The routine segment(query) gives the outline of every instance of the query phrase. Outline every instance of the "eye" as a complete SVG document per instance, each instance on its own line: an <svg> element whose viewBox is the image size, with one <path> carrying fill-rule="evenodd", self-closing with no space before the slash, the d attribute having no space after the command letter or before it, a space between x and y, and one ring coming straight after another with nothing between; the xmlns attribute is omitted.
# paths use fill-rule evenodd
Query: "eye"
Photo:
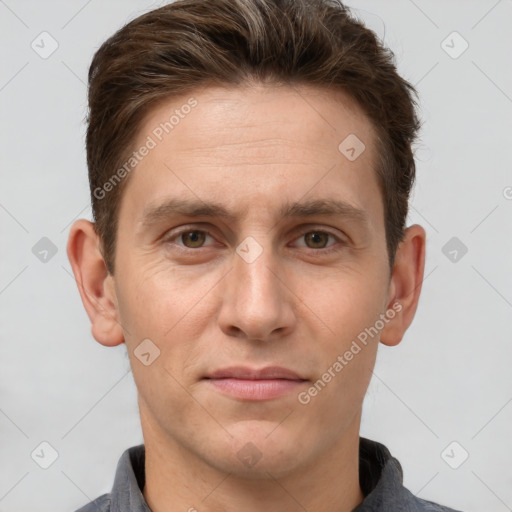
<svg viewBox="0 0 512 512"><path fill-rule="evenodd" d="M195 229L187 229L176 233L169 237L165 238L164 242L168 242L177 243L173 240L177 240L182 242L183 246L177 242L178 247L179 245L188 249L194 249L201 248L206 238L211 236L207 231Z"/></svg>
<svg viewBox="0 0 512 512"><path fill-rule="evenodd" d="M298 240L305 239L306 247L315 250L326 250L323 252L330 252L328 251L339 249L337 248L332 248L337 242L342 242L338 237L331 233L326 231L318 230L314 230L305 232L300 236ZM328 245L329 236L334 242ZM299 245L299 247L304 247L304 245Z"/></svg>
<svg viewBox="0 0 512 512"><path fill-rule="evenodd" d="M304 240L306 245L295 245L295 247L305 247L314 251L326 253L340 249L339 244L343 245L343 241L337 236L329 232L320 229L303 232L296 240ZM189 228L176 232L172 233L168 236L164 238L164 242L173 244L185 250L189 249L193 250L205 247L205 242L208 237L214 240L213 236L206 230L193 229ZM332 240L329 245L329 238Z"/></svg>

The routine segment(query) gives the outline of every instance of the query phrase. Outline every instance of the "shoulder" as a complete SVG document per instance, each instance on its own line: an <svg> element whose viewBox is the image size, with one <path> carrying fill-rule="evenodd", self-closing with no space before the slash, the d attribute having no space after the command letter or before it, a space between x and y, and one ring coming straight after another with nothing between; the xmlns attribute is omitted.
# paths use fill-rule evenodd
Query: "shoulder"
<svg viewBox="0 0 512 512"><path fill-rule="evenodd" d="M123 453L118 461L117 467L111 492L102 495L91 501L74 512L107 512L116 511L127 512L131 510L144 511L150 510L146 506L142 492L144 485L145 472L144 468L145 460L145 448L143 444L128 448Z"/></svg>
<svg viewBox="0 0 512 512"><path fill-rule="evenodd" d="M411 494L411 500L415 506L409 510L412 512L464 512L446 506L416 497Z"/></svg>
<svg viewBox="0 0 512 512"><path fill-rule="evenodd" d="M74 512L110 512L111 508L111 494L105 494L100 496L94 500L85 505L79 509Z"/></svg>
<svg viewBox="0 0 512 512"><path fill-rule="evenodd" d="M381 443L360 437L360 485L366 497L360 507L355 509L358 512L373 512L390 510L412 512L463 512L416 496L404 486L403 477L403 470L399 461L394 457L386 446Z"/></svg>

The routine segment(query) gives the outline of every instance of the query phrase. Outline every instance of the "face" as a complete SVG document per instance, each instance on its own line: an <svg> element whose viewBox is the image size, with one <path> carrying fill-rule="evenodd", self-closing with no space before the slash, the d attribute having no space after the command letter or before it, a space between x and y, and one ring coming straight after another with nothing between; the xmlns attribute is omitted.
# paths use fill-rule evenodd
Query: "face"
<svg viewBox="0 0 512 512"><path fill-rule="evenodd" d="M119 217L114 283L118 311L138 391L144 435L181 449L220 470L260 477L270 471L275 477L311 463L333 450L345 431L359 428L361 408L374 365L379 335L370 336L357 353L352 342L387 312L390 299L390 276L385 236L383 204L375 173L375 133L362 112L346 95L309 88L257 86L242 88L206 88L159 105L143 121L135 147L150 147L132 172L123 194ZM259 374L260 381L228 371L213 379L215 372L235 367L256 370L277 366L295 374ZM178 109L171 128L161 128ZM135 356L143 352L146 364Z"/></svg>

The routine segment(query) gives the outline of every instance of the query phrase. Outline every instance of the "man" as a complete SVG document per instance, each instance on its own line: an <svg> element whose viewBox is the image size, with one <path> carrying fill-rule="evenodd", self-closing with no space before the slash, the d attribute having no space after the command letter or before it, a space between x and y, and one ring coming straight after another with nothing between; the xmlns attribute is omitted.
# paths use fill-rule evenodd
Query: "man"
<svg viewBox="0 0 512 512"><path fill-rule="evenodd" d="M87 156L95 224L82 219L72 225L67 250L95 339L106 347L126 343L138 396L144 444L126 450L119 461L113 491L80 508L80 512L268 511L361 512L392 510L454 510L414 497L402 484L402 468L383 444L359 437L362 404L374 367L378 344L397 345L412 321L417 307L424 272L425 232L420 225L405 227L408 198L416 171L411 146L419 127L414 108L414 89L397 74L391 53L338 2L325 0L181 0L138 17L107 40L95 55L89 73L89 104Z"/></svg>

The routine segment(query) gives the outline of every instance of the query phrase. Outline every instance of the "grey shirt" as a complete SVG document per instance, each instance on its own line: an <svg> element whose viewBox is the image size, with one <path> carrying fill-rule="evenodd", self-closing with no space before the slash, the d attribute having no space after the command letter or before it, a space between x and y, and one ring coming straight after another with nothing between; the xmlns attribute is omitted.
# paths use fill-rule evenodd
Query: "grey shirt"
<svg viewBox="0 0 512 512"><path fill-rule="evenodd" d="M454 512L459 511L418 498L403 486L403 473L402 468L398 460L392 456L386 446L375 441L360 437L359 450L359 476L360 486L365 498L352 512ZM145 483L145 446L142 444L125 450L118 463L112 491L99 497L81 508L75 512L151 512L142 493Z"/></svg>

